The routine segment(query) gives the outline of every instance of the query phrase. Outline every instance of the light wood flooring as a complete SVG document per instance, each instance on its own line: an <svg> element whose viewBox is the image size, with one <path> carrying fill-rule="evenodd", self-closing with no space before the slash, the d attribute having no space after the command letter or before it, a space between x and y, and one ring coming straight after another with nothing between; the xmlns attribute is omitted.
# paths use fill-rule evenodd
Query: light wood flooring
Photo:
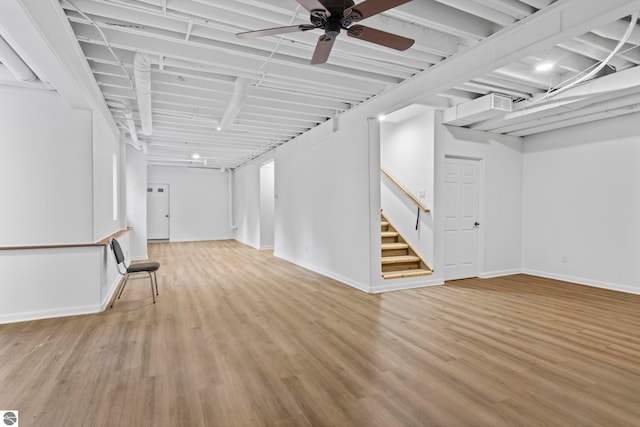
<svg viewBox="0 0 640 427"><path fill-rule="evenodd" d="M158 302L153 305L146 280L131 280L120 301L105 313L0 326L0 409L19 409L21 426L475 426L640 426L640 297L522 275L486 280L465 280L434 287L371 296L235 242L215 242L150 244L150 258L160 261Z"/></svg>

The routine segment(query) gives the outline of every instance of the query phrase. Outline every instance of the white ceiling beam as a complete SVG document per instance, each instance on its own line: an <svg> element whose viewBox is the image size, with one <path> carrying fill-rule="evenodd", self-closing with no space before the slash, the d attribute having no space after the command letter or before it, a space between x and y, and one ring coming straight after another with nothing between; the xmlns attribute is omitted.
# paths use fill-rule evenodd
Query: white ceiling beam
<svg viewBox="0 0 640 427"><path fill-rule="evenodd" d="M159 39L154 35L124 33L120 31L109 29L103 29L111 45L116 48L134 51L141 51L155 55L173 58L216 66L221 63L228 67L228 74L233 75L234 71L259 70L265 58L262 52L249 49L240 49L236 51L231 47L220 43L209 45L197 45L193 42L187 43L181 40L165 40ZM357 70L333 66L326 66L309 68L306 60L299 60L292 58L286 61L278 59L278 55L274 55L269 67L269 73L283 76L304 81L313 80L326 85L339 83L347 87L351 85L370 89L375 86L400 82L397 78L388 77ZM93 27L77 23L73 25L79 40L99 45L103 45L101 38ZM340 77L339 81L334 75L339 71Z"/></svg>
<svg viewBox="0 0 640 427"><path fill-rule="evenodd" d="M261 88L276 90L287 93L294 92L298 94L306 94L312 99L325 99L350 104L356 104L371 96L370 89L341 86L335 83L335 79L325 84L316 81L312 87L307 81L293 80L289 77L267 76L261 82ZM231 71L221 69L217 67L193 62L168 58L164 61L166 65L164 73L179 76L187 75L193 77L207 80L211 79L232 84L234 78L229 75ZM108 65L113 66L115 62L105 47L81 42L81 46L91 64ZM119 49L114 49L119 58L126 63L133 60L133 52ZM251 77L259 81L258 76L252 73L240 73L240 75ZM226 71L228 75L221 74Z"/></svg>
<svg viewBox="0 0 640 427"><path fill-rule="evenodd" d="M519 20L523 19L532 14L536 11L533 7L522 3L516 0L482 0L486 5L495 9L503 11L509 14Z"/></svg>
<svg viewBox="0 0 640 427"><path fill-rule="evenodd" d="M538 52L533 52L528 58L536 62L531 64L532 68L539 62L545 61L549 61L553 63L555 67L568 72L580 73L598 64L595 60L555 46L548 49L545 49Z"/></svg>
<svg viewBox="0 0 640 427"><path fill-rule="evenodd" d="M223 155L227 153L224 151L230 147L240 151L245 150L255 150L256 146L249 146L243 147L236 145L233 143L222 145L213 145L207 142L195 141L183 141L178 143L165 140L161 138L158 138L151 142L149 146L151 148L156 152L162 152L168 150L179 152L181 151L186 152L192 152L197 149L203 153L209 153L219 155Z"/></svg>
<svg viewBox="0 0 640 427"><path fill-rule="evenodd" d="M533 93L508 88L503 86L495 85L488 83L481 82L474 79L469 81L464 84L464 87L475 88L486 91L486 93L495 93L512 96L512 97L519 98L530 99Z"/></svg>
<svg viewBox="0 0 640 427"><path fill-rule="evenodd" d="M437 30L463 38L473 40L482 40L495 32L497 28L494 23L474 15L466 13L433 0L422 0L406 3L390 12L389 16L397 16L409 22L416 22Z"/></svg>
<svg viewBox="0 0 640 427"><path fill-rule="evenodd" d="M576 40L570 40L560 43L558 46L562 48L587 57L595 60L599 62L605 59L608 54L592 46ZM620 70L628 68L633 65L633 64L628 61L616 56L614 56L609 62L608 64Z"/></svg>
<svg viewBox="0 0 640 427"><path fill-rule="evenodd" d="M535 52L551 47L563 41L579 35L640 9L640 0L609 0L605 3L599 1L565 0L560 1L479 43L472 49L465 50L414 78L404 82L391 91L384 93L341 115L341 120L352 122L376 116L378 111L397 109L413 103L415 99L432 94L438 94L467 81L478 75L482 75L515 62ZM326 132L331 130L322 125L309 133L311 138L315 132ZM410 2L414 4L423 2Z"/></svg>
<svg viewBox="0 0 640 427"><path fill-rule="evenodd" d="M309 82L296 81L292 81L285 78L267 76L260 83L260 88L264 88L272 90L283 91L289 91L314 97L324 98L334 100L338 100L348 104L357 104L367 99L378 92L369 92L368 94L362 91L357 91L341 86L336 85L332 86L328 86L310 85Z"/></svg>
<svg viewBox="0 0 640 427"><path fill-rule="evenodd" d="M640 111L640 104L634 104L620 109L603 111L598 110L598 112L589 115L585 115L561 122L549 123L514 132L510 135L519 136L526 136L538 133L581 124L586 123L591 123L599 120L631 114L634 114Z"/></svg>
<svg viewBox="0 0 640 427"><path fill-rule="evenodd" d="M542 9L554 3L557 0L518 0L521 2L529 5L533 7L538 9Z"/></svg>
<svg viewBox="0 0 640 427"><path fill-rule="evenodd" d="M122 30L157 32L159 37L179 38L185 31L185 25L188 25L187 31L193 41L196 41L195 37L203 37L208 43L223 42L240 45L250 45L271 52L274 44L263 39L248 41L241 41L227 31L214 28L208 20L200 19L196 20L190 19L185 23L183 16L172 19L150 11L144 12L138 9L124 8L108 4L85 0L78 0L79 7L85 12L100 15L93 20L104 28L116 28ZM450 54L454 53L457 46L457 39L443 34L432 33L424 30L418 33L416 25L415 35L432 43L439 42L444 48L432 46L434 51L446 50ZM289 43L281 45L277 52L282 54L306 58L310 57L314 47L316 37L301 34L300 37L306 37L307 43L299 46L303 49L296 48ZM403 63L410 63L411 52L398 53L393 50L373 45L362 47L362 42L345 38L341 44L348 43L359 45L364 51L372 49L379 51L381 56L388 55L388 64L400 62L395 60L402 55ZM430 59L432 63L440 62L441 57L425 58L425 54L419 55L415 54L417 68L421 70L425 68L424 61ZM71 22L87 23L82 17L70 13ZM381 70L376 70L377 65L373 63L370 67L371 71L385 73ZM399 23L400 28L410 27L405 23ZM393 69L387 69L386 74L393 74ZM111 22L110 19L122 20L122 22ZM399 32L399 28L386 31ZM341 64L350 65L343 60ZM417 62L419 57L421 64ZM339 47L336 52L340 51Z"/></svg>
<svg viewBox="0 0 640 427"><path fill-rule="evenodd" d="M292 23L291 18L296 10L296 4L292 1L270 0L256 2L238 1L221 3L214 6L217 10L206 9L207 3L202 1L198 10L210 19L217 19L222 10L231 11L235 14L262 18L265 22L251 22L244 19L239 24L243 26L237 32L269 28L281 25L286 25L309 22L309 14L304 8L298 8L298 13L294 15L296 19ZM445 57L449 56L457 52L460 42L458 38L444 32L414 24L412 20L403 20L395 19L389 12L366 19L366 25L393 33L397 33L415 40L417 45L426 52ZM176 5L176 10L186 13L191 13L197 6L184 4ZM347 43L363 45L361 41L344 38ZM292 35L287 35L287 39L296 38ZM374 48L384 53L384 48ZM261 12L257 14L255 10L259 8ZM411 55L410 51L404 53ZM266 9L268 13L262 13Z"/></svg>
<svg viewBox="0 0 640 427"><path fill-rule="evenodd" d="M437 95L447 98L451 100L454 105L461 102L465 102L477 98L476 94L468 91L456 88L451 88Z"/></svg>
<svg viewBox="0 0 640 427"><path fill-rule="evenodd" d="M103 86L107 86L116 87L124 89L133 90L133 88L129 79L123 76L114 76L101 74L95 75L98 85Z"/></svg>
<svg viewBox="0 0 640 427"><path fill-rule="evenodd" d="M512 24L516 21L515 17L492 8L484 4L481 4L473 0L436 0L439 2L471 14L476 15L486 20L497 24L501 26L507 26Z"/></svg>
<svg viewBox="0 0 640 427"><path fill-rule="evenodd" d="M584 106L570 104L565 108L550 114L513 125L500 127L495 129L496 132L511 134L514 132L519 132L526 129L535 128L541 125L546 124L565 122L581 116L585 116L604 111L615 110L640 103L640 94L636 93L615 98L607 101L601 101Z"/></svg>
<svg viewBox="0 0 640 427"><path fill-rule="evenodd" d="M516 125L533 120L538 120L549 116L556 115L564 111L573 111L606 102L617 98L640 93L640 68L636 67L622 72L609 75L570 89L543 103L522 102L514 105L514 111L506 114L502 117L491 119L472 125L474 129L497 131L508 126ZM505 131L514 130L509 128Z"/></svg>
<svg viewBox="0 0 640 427"><path fill-rule="evenodd" d="M497 87L502 87L514 90L523 93L534 94L543 92L540 88L530 85L521 82L516 79L510 79L503 76L498 77L491 74L486 75L478 77L473 79L473 81L490 85Z"/></svg>
<svg viewBox="0 0 640 427"><path fill-rule="evenodd" d="M176 91L183 89L190 91L201 91L212 96L229 95L233 85L228 82L221 82L218 80L207 80L185 76L170 75L166 73L152 72L152 80L154 85L162 85L163 88L175 87ZM314 107L327 108L336 111L342 111L349 108L348 104L318 97L293 93L289 91L282 91L250 86L248 90L249 97L270 100L275 98L290 104ZM168 92L168 88L163 91Z"/></svg>
<svg viewBox="0 0 640 427"><path fill-rule="evenodd" d="M258 146L268 142L270 138L264 136L260 136L244 134L240 135L229 132L224 133L212 131L207 133L205 132L198 133L192 132L186 139L184 133L176 131L169 127L160 127L154 135L150 138L151 142L157 139L179 142L188 140L193 141L205 142L209 144L230 144L233 146L241 146L245 145Z"/></svg>
<svg viewBox="0 0 640 427"><path fill-rule="evenodd" d="M107 64L90 61L90 67L94 75L108 76L115 77L123 78L128 80L128 76L125 75L121 67L111 64Z"/></svg>
<svg viewBox="0 0 640 427"><path fill-rule="evenodd" d="M603 37L615 40L620 40L629 26L629 21L620 19L595 28L590 31L602 37ZM628 43L635 45L640 45L640 31L638 31L639 24L636 24L636 28L632 32L628 39Z"/></svg>
<svg viewBox="0 0 640 427"><path fill-rule="evenodd" d="M618 43L619 42L599 36L593 33L587 33L574 39L575 40L600 51L606 56L615 49ZM624 60L629 62L629 66L634 66L640 64L640 49L636 46L625 43L617 54L616 56Z"/></svg>
<svg viewBox="0 0 640 427"><path fill-rule="evenodd" d="M493 71L489 75L497 76L521 82L530 86L536 87L541 90L547 91L546 90L559 84L564 80L562 75L554 72L538 73L534 72L534 67L522 63L514 62Z"/></svg>
<svg viewBox="0 0 640 427"><path fill-rule="evenodd" d="M181 41L190 41L203 45L219 44L224 43L228 46L236 46L235 51L241 51L251 48L254 55L258 52L263 52L261 56L268 57L276 46L267 38L252 40L241 40L229 33L203 26L196 26L190 33L190 39L183 40L184 22L153 16L146 16L141 23L135 22L115 22L107 17L94 17L93 21L102 28L134 34L152 35L162 40ZM345 38L335 47L334 56L341 56L340 67L361 67L361 56L366 62L370 56L378 56L382 61L369 61L368 68L371 73L400 78L405 77L425 68L430 64L439 62L443 57L421 52L398 52L390 49L367 43L363 47L361 41L356 41L357 49L347 49L354 44L351 39ZM306 61L310 58L315 46L317 36L305 34L300 38L306 38L307 42L295 44L286 43L279 46L277 51L280 58L296 58ZM77 24L90 25L87 20L70 12L69 17L70 21ZM169 23L161 27L162 23L156 23L159 18Z"/></svg>
<svg viewBox="0 0 640 427"><path fill-rule="evenodd" d="M36 2L26 2L22 0L2 0L0 19L0 35L5 39L32 70L43 80L49 82L70 105L76 108L88 108L93 104L97 105L102 102L101 110L107 116L108 112L96 83L87 75L88 67L79 54L75 55L73 35L58 2L53 0ZM108 121L112 122L109 115Z"/></svg>

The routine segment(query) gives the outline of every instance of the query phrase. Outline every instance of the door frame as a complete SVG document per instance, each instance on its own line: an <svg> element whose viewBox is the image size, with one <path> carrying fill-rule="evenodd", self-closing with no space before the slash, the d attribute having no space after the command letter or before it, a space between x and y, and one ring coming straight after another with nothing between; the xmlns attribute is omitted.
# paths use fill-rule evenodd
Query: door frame
<svg viewBox="0 0 640 427"><path fill-rule="evenodd" d="M485 159L482 157L468 156L453 154L445 154L442 161L440 184L443 184L445 179L445 171L444 164L447 159L451 159L473 161L477 162L478 170L478 221L480 225L478 229L478 262L477 275L472 277L481 277L485 271L485 181ZM443 239L441 248L444 255L445 245L444 239L445 225L444 218L440 222L440 235ZM459 280L457 279L444 279L446 280ZM443 260L443 271L444 269L444 258ZM444 278L444 270L443 277Z"/></svg>
<svg viewBox="0 0 640 427"><path fill-rule="evenodd" d="M170 183L152 183L150 182L146 184L147 188L150 186L166 186L167 190L168 215L168 232L167 240L171 241L171 222L172 218L171 211L171 198ZM164 240L166 239L155 239L149 238L149 224L147 223L147 240ZM147 196L147 222L148 222L149 209L148 198L148 194Z"/></svg>

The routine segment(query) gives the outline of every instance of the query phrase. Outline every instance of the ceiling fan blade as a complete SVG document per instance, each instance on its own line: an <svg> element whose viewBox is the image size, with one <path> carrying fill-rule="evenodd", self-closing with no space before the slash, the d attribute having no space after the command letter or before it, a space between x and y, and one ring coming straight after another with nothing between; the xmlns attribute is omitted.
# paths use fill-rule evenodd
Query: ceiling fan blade
<svg viewBox="0 0 640 427"><path fill-rule="evenodd" d="M348 36L398 50L403 51L411 47L415 42L414 40L399 35L360 25L353 25L348 29L347 34Z"/></svg>
<svg viewBox="0 0 640 427"><path fill-rule="evenodd" d="M325 35L321 35L317 42L316 46L311 62L312 65L316 65L325 63L328 59L335 41L335 38L330 37Z"/></svg>
<svg viewBox="0 0 640 427"><path fill-rule="evenodd" d="M306 31L315 29L316 27L310 24L303 24L299 25L288 26L282 27L278 27L266 29L237 33L236 36L243 39L248 39L280 34L291 33L301 31Z"/></svg>
<svg viewBox="0 0 640 427"><path fill-rule="evenodd" d="M318 0L296 0L299 4L305 8L308 12L321 11L326 18L332 15L327 8Z"/></svg>
<svg viewBox="0 0 640 427"><path fill-rule="evenodd" d="M413 0L366 0L343 11L345 16L351 15L354 21L358 21L370 17L401 5Z"/></svg>

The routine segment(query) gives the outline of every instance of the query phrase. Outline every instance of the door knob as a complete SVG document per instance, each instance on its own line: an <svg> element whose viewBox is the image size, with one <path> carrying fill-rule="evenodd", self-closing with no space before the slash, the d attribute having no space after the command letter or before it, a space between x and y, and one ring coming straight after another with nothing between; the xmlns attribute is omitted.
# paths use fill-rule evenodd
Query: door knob
<svg viewBox="0 0 640 427"><path fill-rule="evenodd" d="M480 224L480 223L476 221L474 224L474 228L478 228Z"/></svg>
<svg viewBox="0 0 640 427"><path fill-rule="evenodd" d="M167 214L164 216L167 218L169 218L169 215Z"/></svg>

